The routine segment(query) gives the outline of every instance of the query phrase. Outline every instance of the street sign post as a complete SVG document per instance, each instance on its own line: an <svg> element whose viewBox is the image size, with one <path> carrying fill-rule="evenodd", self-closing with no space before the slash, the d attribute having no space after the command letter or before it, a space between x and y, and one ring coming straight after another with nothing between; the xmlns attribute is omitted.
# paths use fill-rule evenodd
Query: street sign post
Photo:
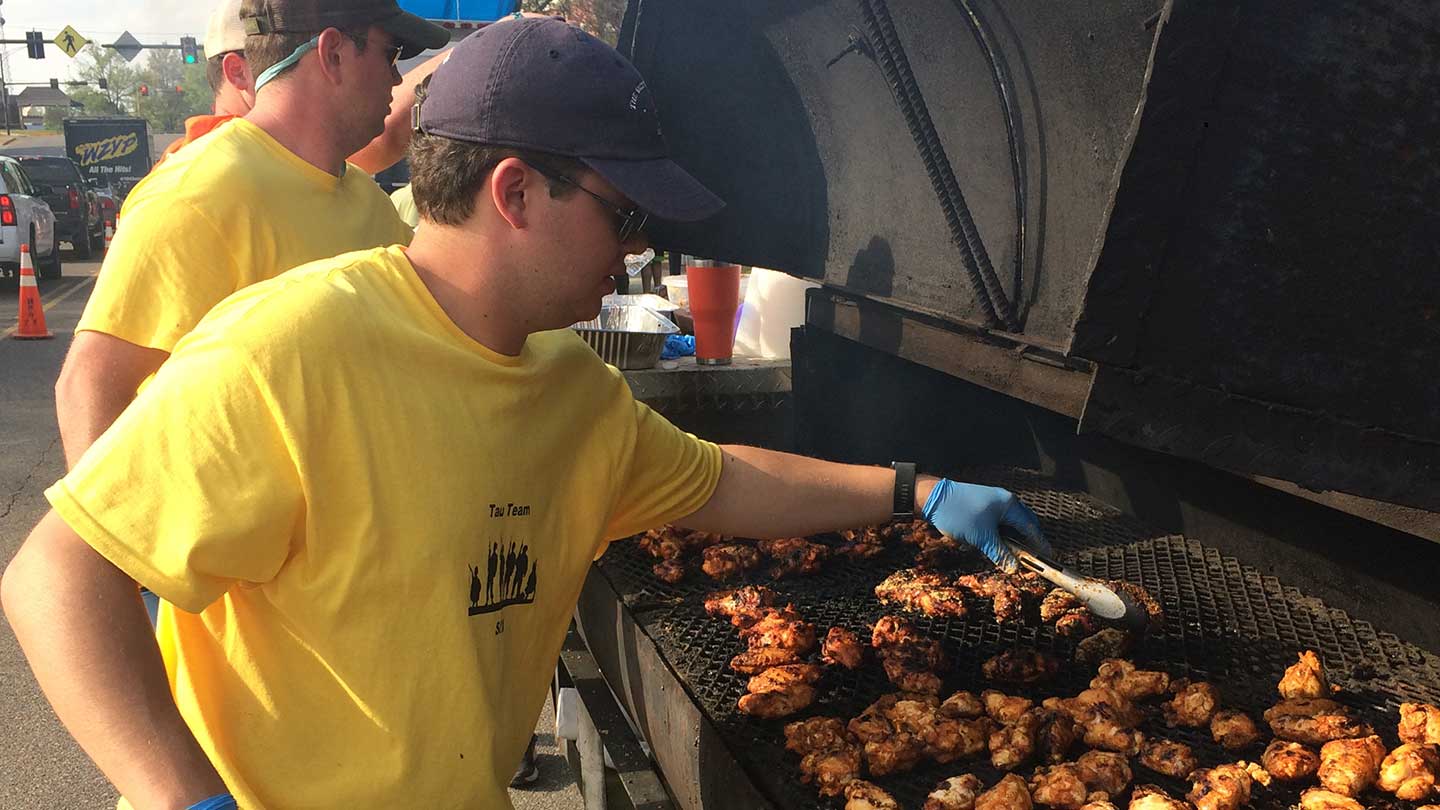
<svg viewBox="0 0 1440 810"><path fill-rule="evenodd" d="M70 57L74 57L89 41L82 36L72 27L68 25L53 40L58 47Z"/></svg>

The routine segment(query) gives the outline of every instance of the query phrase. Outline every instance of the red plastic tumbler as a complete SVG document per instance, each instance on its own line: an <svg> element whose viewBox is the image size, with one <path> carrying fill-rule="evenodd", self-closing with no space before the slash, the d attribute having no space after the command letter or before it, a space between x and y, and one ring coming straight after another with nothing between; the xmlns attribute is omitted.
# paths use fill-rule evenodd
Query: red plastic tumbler
<svg viewBox="0 0 1440 810"><path fill-rule="evenodd" d="M697 363L705 365L724 365L732 362L736 317L739 307L740 266L702 259L696 259L686 269L690 309L695 331Z"/></svg>

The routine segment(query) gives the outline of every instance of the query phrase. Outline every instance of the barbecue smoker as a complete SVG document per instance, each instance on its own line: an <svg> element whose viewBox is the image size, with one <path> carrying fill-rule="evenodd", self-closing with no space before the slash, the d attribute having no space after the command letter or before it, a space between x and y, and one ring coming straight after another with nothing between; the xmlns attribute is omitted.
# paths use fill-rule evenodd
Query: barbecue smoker
<svg viewBox="0 0 1440 810"><path fill-rule="evenodd" d="M755 0L631 0L619 44L649 80L677 158L730 204L715 221L654 232L657 244L820 280L793 340L793 398L770 414L793 418L794 450L862 464L915 459L925 471L1010 486L1037 510L1065 563L1088 574L1139 581L1163 601L1168 627L1134 652L1136 663L1221 684L1226 702L1256 714L1275 701L1275 681L1301 648L1317 649L1352 704L1393 744L1398 702L1440 699L1440 392L1433 370L1440 366L1440 152L1440 5L1423 0L1262 3L1138 0L1050 3L974 0L842 0L796 3ZM580 602L580 626L606 680L650 745L676 807L835 807L803 784L776 721L756 721L735 711L745 681L724 666L743 647L730 626L704 616L699 599L716 585L697 575L674 587L657 581L634 546L618 543L597 566ZM818 627L875 620L874 584L909 558L899 551L868 566L847 565L776 585ZM984 688L979 662L1008 647L1068 650L1045 629L1001 627L979 610L963 621L921 620L954 660L945 688ZM837 674L810 713L850 717L891 687L877 671ZM878 781L910 809L954 766L931 766ZM1093 672L1074 666L1035 695L1077 693ZM1170 735L1194 746L1205 764L1232 761L1201 732ZM1252 807L1289 807L1298 791L1259 791ZM764 422L763 412L734 412L731 424ZM688 410L668 415L686 427L704 420Z"/></svg>

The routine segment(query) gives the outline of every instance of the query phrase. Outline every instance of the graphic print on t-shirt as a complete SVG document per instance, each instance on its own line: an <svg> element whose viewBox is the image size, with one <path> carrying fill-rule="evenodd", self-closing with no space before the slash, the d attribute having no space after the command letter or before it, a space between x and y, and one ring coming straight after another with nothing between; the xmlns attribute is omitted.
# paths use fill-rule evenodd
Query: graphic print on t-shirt
<svg viewBox="0 0 1440 810"><path fill-rule="evenodd" d="M528 544L502 540L490 543L483 573L479 565L468 565L470 582L468 614L472 616L497 611L511 605L534 603L537 584L538 561L530 560Z"/></svg>

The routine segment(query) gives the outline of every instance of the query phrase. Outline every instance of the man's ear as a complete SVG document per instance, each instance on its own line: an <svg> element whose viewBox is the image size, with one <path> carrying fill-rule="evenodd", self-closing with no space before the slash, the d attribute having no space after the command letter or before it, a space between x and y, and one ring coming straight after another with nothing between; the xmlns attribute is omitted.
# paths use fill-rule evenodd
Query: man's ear
<svg viewBox="0 0 1440 810"><path fill-rule="evenodd" d="M254 77L242 52L228 52L222 58L221 67L225 81L253 100L254 88Z"/></svg>
<svg viewBox="0 0 1440 810"><path fill-rule="evenodd" d="M520 159L511 157L504 159L492 170L490 181L481 193L483 199L478 202L487 202L493 205L499 215L515 229L523 229L531 223L533 216L535 181L539 179L537 173Z"/></svg>
<svg viewBox="0 0 1440 810"><path fill-rule="evenodd" d="M321 71L326 80L332 84L339 84L342 66L347 67L351 61L350 54L346 52L345 47L348 39L345 34L334 28L328 28L319 35L316 50Z"/></svg>

